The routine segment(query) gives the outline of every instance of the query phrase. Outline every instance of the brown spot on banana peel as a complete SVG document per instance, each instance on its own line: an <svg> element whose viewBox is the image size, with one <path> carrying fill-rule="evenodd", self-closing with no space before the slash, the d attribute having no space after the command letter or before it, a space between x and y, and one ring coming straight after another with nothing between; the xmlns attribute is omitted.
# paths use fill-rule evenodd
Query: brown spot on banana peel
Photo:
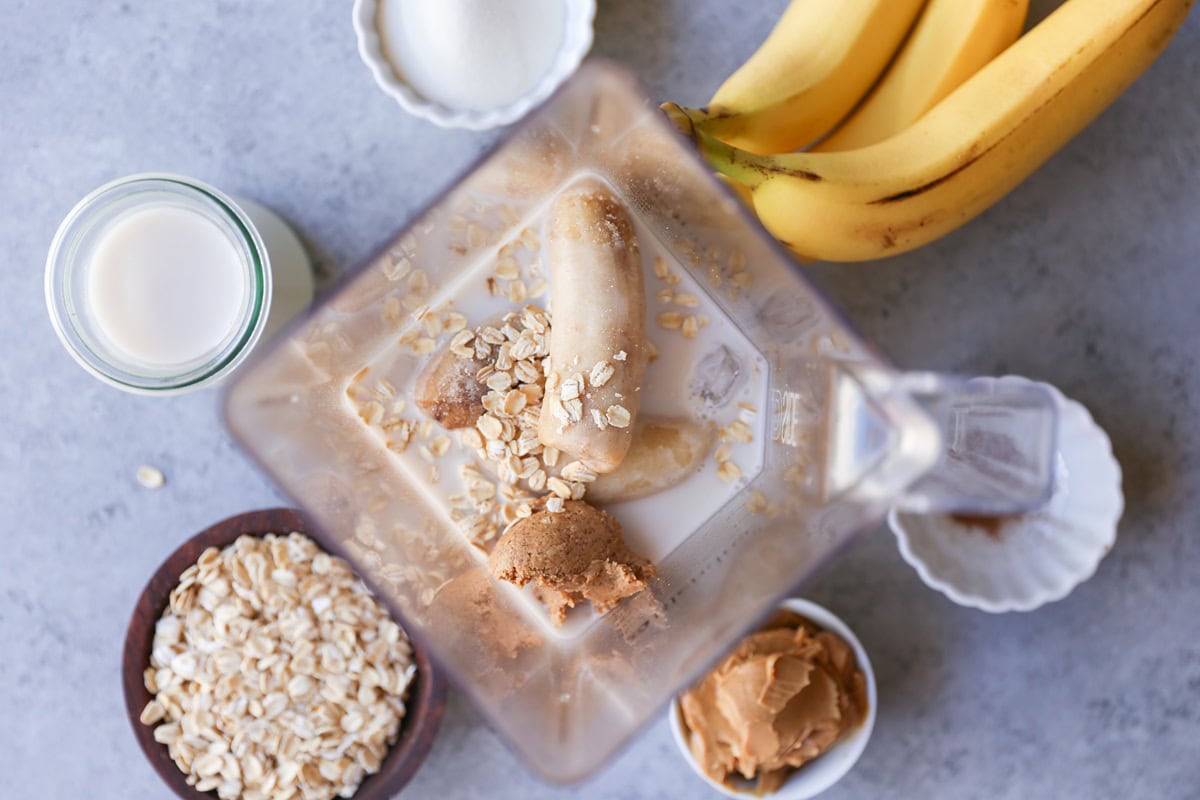
<svg viewBox="0 0 1200 800"><path fill-rule="evenodd" d="M760 174L764 180L776 177L792 177L815 183L821 182L825 179L817 173L807 170L785 167L764 163L762 157L733 148L730 163L732 167L740 166L750 171Z"/></svg>
<svg viewBox="0 0 1200 800"><path fill-rule="evenodd" d="M940 215L935 213L927 215L917 220L907 223L891 224L879 229L868 227L860 229L863 238L869 241L878 241L882 250L891 250L900 245L902 239L912 232L917 231L936 221Z"/></svg>
<svg viewBox="0 0 1200 800"><path fill-rule="evenodd" d="M707 105L695 108L680 107L693 123L697 122L697 117L701 121L706 123L723 121L736 118L743 115L745 112L722 108L714 112L711 107Z"/></svg>
<svg viewBox="0 0 1200 800"><path fill-rule="evenodd" d="M817 173L811 171L791 168L773 167L763 166L759 167L767 177L779 175L797 178L816 183L824 180L823 176Z"/></svg>

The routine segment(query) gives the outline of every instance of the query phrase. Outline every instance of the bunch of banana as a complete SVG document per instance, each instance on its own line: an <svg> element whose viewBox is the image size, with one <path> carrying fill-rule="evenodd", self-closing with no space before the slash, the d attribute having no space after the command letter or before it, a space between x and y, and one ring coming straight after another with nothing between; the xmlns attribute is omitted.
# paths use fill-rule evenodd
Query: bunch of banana
<svg viewBox="0 0 1200 800"><path fill-rule="evenodd" d="M726 179L736 182L766 228L799 256L836 261L861 261L905 252L939 238L982 212L1027 177L1109 105L1153 62L1185 19L1194 0L1069 0L1018 40L1028 0L929 0L906 39L916 4L892 0L794 0L766 43L718 92L704 110L663 104L671 120L698 143L704 156ZM876 49L886 51L887 72L881 64L867 82L878 79L874 89L838 127L834 127L866 92L859 67L879 60ZM790 152L827 133L827 137L805 152ZM809 28L820 22L830 25L821 37ZM872 50L850 54L849 41ZM846 65L861 57L858 68Z"/></svg>

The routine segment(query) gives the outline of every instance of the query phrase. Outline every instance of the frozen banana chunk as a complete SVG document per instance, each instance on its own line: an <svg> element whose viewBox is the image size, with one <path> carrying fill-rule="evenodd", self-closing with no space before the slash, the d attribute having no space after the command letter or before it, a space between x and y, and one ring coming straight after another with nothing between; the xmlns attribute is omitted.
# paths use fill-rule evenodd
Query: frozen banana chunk
<svg viewBox="0 0 1200 800"><path fill-rule="evenodd" d="M475 359L459 357L448 349L444 349L430 358L419 374L414 389L414 402L433 419L447 429L470 428L484 412L482 400L488 389L476 376L484 362Z"/></svg>
<svg viewBox="0 0 1200 800"><path fill-rule="evenodd" d="M636 499L660 492L680 483L699 468L715 442L716 426L711 422L692 419L642 416L634 428L631 446L623 462L614 472L598 476L596 481L588 485L587 496L589 501L604 504Z"/></svg>
<svg viewBox="0 0 1200 800"><path fill-rule="evenodd" d="M552 202L548 254L553 292L553 322L549 345L550 365L539 425L539 440L587 464L598 474L617 469L628 451L640 402L640 389L646 368L645 305L642 264L635 232L626 210L607 188L593 181L566 191Z"/></svg>

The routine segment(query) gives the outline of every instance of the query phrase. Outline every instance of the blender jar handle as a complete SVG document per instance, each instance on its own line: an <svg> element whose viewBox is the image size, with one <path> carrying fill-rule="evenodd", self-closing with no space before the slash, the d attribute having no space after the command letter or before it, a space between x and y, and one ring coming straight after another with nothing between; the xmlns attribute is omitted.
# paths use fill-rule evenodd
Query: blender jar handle
<svg viewBox="0 0 1200 800"><path fill-rule="evenodd" d="M925 372L898 373L875 362L824 360L790 361L785 380L774 389L772 438L791 463L804 467L804 480L792 482L806 498L825 505L839 497L921 513L946 512L979 515L1009 515L1041 508L1053 492L1058 413L1054 397L1041 387L1013 379L965 379Z"/></svg>
<svg viewBox="0 0 1200 800"><path fill-rule="evenodd" d="M1005 515L1031 511L1044 505L1053 493L1057 440L1058 410L1053 396L1043 388L1021 380L984 378L962 379L922 371L896 375L893 391L905 393L937 427L941 445L935 465L901 494L895 505L901 510L920 513L945 512L984 515Z"/></svg>

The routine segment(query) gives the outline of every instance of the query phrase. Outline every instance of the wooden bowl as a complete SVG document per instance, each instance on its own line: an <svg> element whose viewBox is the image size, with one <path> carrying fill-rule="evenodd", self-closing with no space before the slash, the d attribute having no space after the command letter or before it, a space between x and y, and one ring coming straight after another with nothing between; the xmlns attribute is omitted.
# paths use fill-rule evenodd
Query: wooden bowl
<svg viewBox="0 0 1200 800"><path fill-rule="evenodd" d="M127 713L141 748L158 774L177 796L186 800L214 800L216 792L200 792L186 783L184 775L170 757L166 746L153 739L154 726L141 724L141 711L152 698L144 684L143 673L149 664L155 626L167 605L169 595L184 570L195 562L208 547L224 548L243 534L258 535L297 532L312 536L312 527L299 511L280 508L244 513L222 521L196 534L172 554L157 570L140 596L128 628L123 654L122 677ZM409 689L405 714L397 741L389 750L378 772L366 778L353 796L355 800L384 800L391 797L410 781L428 754L441 723L445 708L447 684L444 677L435 669L423 647L411 640L416 672Z"/></svg>

